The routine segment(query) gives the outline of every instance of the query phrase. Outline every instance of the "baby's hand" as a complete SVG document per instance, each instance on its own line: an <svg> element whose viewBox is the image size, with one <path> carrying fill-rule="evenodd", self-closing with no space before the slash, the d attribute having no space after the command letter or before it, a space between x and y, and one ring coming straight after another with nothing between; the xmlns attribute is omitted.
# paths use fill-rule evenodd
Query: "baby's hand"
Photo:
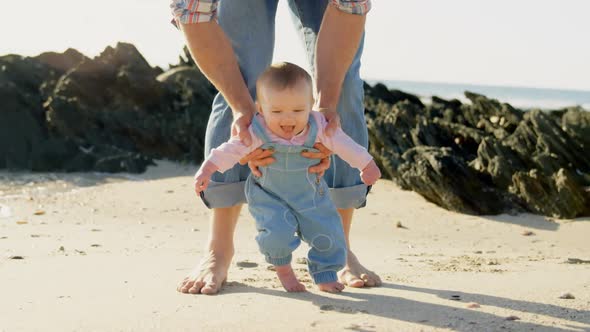
<svg viewBox="0 0 590 332"><path fill-rule="evenodd" d="M194 179L195 191L197 195L198 195L207 188L210 181L210 177L205 174L204 174L199 170L195 175Z"/></svg>
<svg viewBox="0 0 590 332"><path fill-rule="evenodd" d="M202 192L207 189L211 177L214 172L217 171L217 167L210 161L206 161L200 168L197 172L194 177L194 181L195 191L198 196Z"/></svg>
<svg viewBox="0 0 590 332"><path fill-rule="evenodd" d="M361 172L361 178L363 182L367 185L372 185L381 177L381 173L379 169L374 160L372 160Z"/></svg>

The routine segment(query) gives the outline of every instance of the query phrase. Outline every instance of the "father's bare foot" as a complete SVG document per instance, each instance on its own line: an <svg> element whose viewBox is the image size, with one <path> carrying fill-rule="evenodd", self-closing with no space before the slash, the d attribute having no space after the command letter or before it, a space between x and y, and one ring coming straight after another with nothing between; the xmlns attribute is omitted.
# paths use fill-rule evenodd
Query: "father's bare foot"
<svg viewBox="0 0 590 332"><path fill-rule="evenodd" d="M348 286L357 288L364 287L371 287L380 286L382 282L379 276L375 273L362 266L354 254L349 250L347 254L347 264L342 270L338 272L339 280L344 284Z"/></svg>
<svg viewBox="0 0 590 332"><path fill-rule="evenodd" d="M180 284L177 289L180 292L185 293L196 294L200 293L210 295L218 292L226 279L228 270L232 259L233 253L217 253L211 250L208 254L200 263Z"/></svg>
<svg viewBox="0 0 590 332"><path fill-rule="evenodd" d="M324 283L318 284L318 288L322 291L333 293L338 293L342 291L345 287L344 285L339 282L331 282L329 283Z"/></svg>
<svg viewBox="0 0 590 332"><path fill-rule="evenodd" d="M288 265L275 266L276 273L284 288L289 292L303 292L306 290L305 286L298 281L296 276L290 264L286 264Z"/></svg>

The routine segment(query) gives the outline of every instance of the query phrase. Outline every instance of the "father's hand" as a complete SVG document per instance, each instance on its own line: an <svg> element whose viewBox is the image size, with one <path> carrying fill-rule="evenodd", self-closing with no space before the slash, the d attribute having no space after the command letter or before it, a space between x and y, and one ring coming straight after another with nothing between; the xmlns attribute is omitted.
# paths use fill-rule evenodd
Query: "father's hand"
<svg viewBox="0 0 590 332"><path fill-rule="evenodd" d="M331 136L335 133L338 128L341 128L340 118L338 112L334 110L327 108L319 108L319 111L323 114L326 119L328 123L328 124L325 129L326 130L326 134L327 136Z"/></svg>
<svg viewBox="0 0 590 332"><path fill-rule="evenodd" d="M248 146L252 145L252 139L250 134L248 130L248 126L249 126L252 120L253 115L251 113L247 113L234 112L233 116L234 120L232 124L231 133L232 136L237 136L240 138L241 142Z"/></svg>
<svg viewBox="0 0 590 332"><path fill-rule="evenodd" d="M333 153L321 143L315 143L313 147L320 152L301 152L301 156L308 158L315 159L320 159L320 163L313 166L309 167L308 172L311 173L316 173L320 176L323 176L325 172L330 166L330 155Z"/></svg>
<svg viewBox="0 0 590 332"><path fill-rule="evenodd" d="M262 174L258 168L258 167L262 166L266 166L273 163L275 160L272 156L275 150L269 149L264 150L259 148L250 153L239 161L240 165L244 165L247 163L253 174L258 177L262 176Z"/></svg>

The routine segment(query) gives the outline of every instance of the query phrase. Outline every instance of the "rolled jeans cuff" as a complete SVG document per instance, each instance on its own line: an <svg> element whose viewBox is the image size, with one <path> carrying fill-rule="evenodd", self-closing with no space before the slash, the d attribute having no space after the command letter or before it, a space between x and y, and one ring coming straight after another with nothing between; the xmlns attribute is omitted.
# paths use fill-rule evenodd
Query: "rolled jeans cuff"
<svg viewBox="0 0 590 332"><path fill-rule="evenodd" d="M245 192L244 194L245 181L229 183L217 182L211 181L207 189L201 193L201 198L206 206L211 209L214 208L224 208L246 203ZM363 184L341 188L330 188L330 195L337 209L358 208L366 207L366 196L371 188Z"/></svg>
<svg viewBox="0 0 590 332"><path fill-rule="evenodd" d="M355 185L355 186L340 188L330 188L330 194L336 208L340 209L357 208L361 208L366 206L366 197L370 189L370 185L368 188L365 184Z"/></svg>
<svg viewBox="0 0 590 332"><path fill-rule="evenodd" d="M245 181L229 183L217 182L211 181L207 189L203 192L201 192L201 198L207 207L211 209L214 208L224 208L246 203L244 188L245 188Z"/></svg>
<svg viewBox="0 0 590 332"><path fill-rule="evenodd" d="M265 259L268 263L273 265L276 266L280 266L290 264L292 260L292 254L287 255L289 256L283 257L275 258L268 256L265 257Z"/></svg>
<svg viewBox="0 0 590 332"><path fill-rule="evenodd" d="M338 281L337 275L336 271L324 271L312 275L315 284L320 284L334 282Z"/></svg>

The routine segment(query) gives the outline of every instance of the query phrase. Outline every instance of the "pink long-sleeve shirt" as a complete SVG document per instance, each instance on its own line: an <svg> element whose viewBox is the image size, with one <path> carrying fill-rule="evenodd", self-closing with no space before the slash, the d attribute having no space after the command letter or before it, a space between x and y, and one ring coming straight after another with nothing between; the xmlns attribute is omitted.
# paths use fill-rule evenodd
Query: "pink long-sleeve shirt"
<svg viewBox="0 0 590 332"><path fill-rule="evenodd" d="M322 114L316 111L312 111L309 115L315 118L318 128L316 138L316 143L321 143L345 161L351 166L360 170L364 169L372 159L372 157L365 148L358 144L353 140L339 128L336 131L331 137L326 136L325 129L328 123ZM234 166L242 158L264 144L261 138L255 135L251 125L249 131L252 137L252 144L248 147L240 141L239 137L233 137L227 142L212 150L208 158L208 160L217 166L219 172L224 172ZM288 145L303 145L307 137L309 130L309 125L300 133L289 140L280 137L269 130L265 122L263 117L257 114L258 120L266 132L272 142Z"/></svg>

